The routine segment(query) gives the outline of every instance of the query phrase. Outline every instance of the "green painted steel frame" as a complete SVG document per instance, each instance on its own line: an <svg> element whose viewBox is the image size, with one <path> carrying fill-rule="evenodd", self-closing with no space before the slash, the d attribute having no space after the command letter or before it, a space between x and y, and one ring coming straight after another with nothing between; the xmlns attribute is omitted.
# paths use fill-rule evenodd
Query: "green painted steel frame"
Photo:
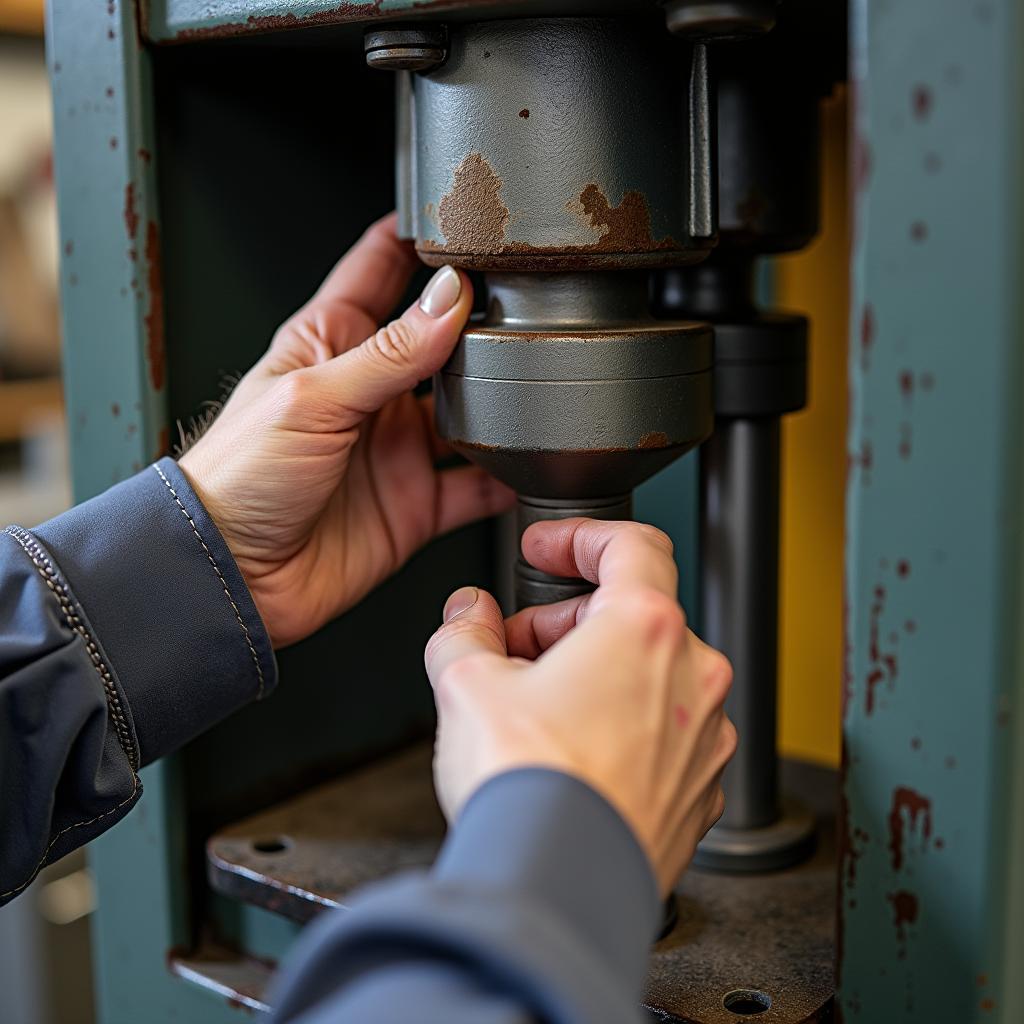
<svg viewBox="0 0 1024 1024"><path fill-rule="evenodd" d="M81 501L137 470L167 449L159 237L151 129L149 60L138 36L135 6L131 3L80 4L74 0L53 0L47 11L47 43L54 103L56 188L59 196L64 367L75 498ZM146 1020L158 1022L177 1014L199 1024L229 1020L226 1009L183 987L164 968L167 950L186 938L186 900L180 890L184 855L175 763L171 758L142 772L145 797L130 818L98 841L89 853L101 898L93 929L102 1020L114 1024L139 1021L142 1006ZM120 922L140 917L150 924L143 932L121 928ZM157 871L140 871L143 863L158 865Z"/></svg>
<svg viewBox="0 0 1024 1024"><path fill-rule="evenodd" d="M1013 0L964 3L959 0L856 0L853 11L857 184L850 365L851 400L847 565L848 644L844 722L845 850L840 881L839 1019L850 1021L1020 1022L1024 854L1024 658L1022 654L1021 441L1020 391L1024 382L1024 229L1022 129L1024 122L1024 9Z"/></svg>

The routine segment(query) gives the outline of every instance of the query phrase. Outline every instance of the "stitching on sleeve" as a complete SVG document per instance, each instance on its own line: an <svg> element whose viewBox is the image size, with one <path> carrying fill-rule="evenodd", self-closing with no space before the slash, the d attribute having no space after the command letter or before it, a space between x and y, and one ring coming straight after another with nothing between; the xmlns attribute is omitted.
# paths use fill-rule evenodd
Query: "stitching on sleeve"
<svg viewBox="0 0 1024 1024"><path fill-rule="evenodd" d="M201 536L193 519L181 501L170 481L158 465L154 463L152 467L157 473L169 491L182 514L184 515L215 573L234 613L255 667L258 679L257 701L264 697L265 682L260 662L247 627L222 573L209 548Z"/></svg>
<svg viewBox="0 0 1024 1024"><path fill-rule="evenodd" d="M32 882L46 863L51 850L61 837L75 829L93 824L117 812L135 800L142 789L138 773L138 753L131 736L112 674L80 616L75 613L68 586L56 570L43 548L29 532L15 526L9 526L3 531L18 543L32 562L48 588L57 600L66 623L84 642L91 661L101 680L110 714L120 746L128 761L132 776L132 790L126 798L108 810L89 819L73 823L54 835L39 862L23 883L16 887L0 894L0 900L17 895Z"/></svg>

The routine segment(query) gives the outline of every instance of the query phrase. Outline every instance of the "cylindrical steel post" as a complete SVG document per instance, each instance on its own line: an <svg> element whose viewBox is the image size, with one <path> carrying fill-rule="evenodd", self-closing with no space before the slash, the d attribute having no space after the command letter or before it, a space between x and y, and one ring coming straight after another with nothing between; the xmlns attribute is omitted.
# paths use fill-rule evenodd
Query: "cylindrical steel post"
<svg viewBox="0 0 1024 1024"><path fill-rule="evenodd" d="M703 563L701 594L703 639L724 652L732 662L735 675L743 684L732 689L726 708L743 740L725 774L726 807L721 824L731 828L758 829L773 823L778 815L775 745L779 552L778 548L780 467L779 452L780 425L777 416L752 419L720 419L701 453L701 547Z"/></svg>

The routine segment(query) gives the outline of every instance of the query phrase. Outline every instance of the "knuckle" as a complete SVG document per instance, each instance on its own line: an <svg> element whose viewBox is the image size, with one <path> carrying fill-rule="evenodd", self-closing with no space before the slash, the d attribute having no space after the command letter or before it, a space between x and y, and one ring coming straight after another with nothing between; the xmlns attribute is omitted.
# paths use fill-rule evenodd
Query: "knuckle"
<svg viewBox="0 0 1024 1024"><path fill-rule="evenodd" d="M280 409L284 412L289 413L301 410L308 406L313 396L313 388L309 378L302 370L296 370L282 376L276 385L277 401Z"/></svg>
<svg viewBox="0 0 1024 1024"><path fill-rule="evenodd" d="M661 530L649 524L637 523L633 528L638 536L671 558L674 552L674 544L668 535Z"/></svg>
<svg viewBox="0 0 1024 1024"><path fill-rule="evenodd" d="M705 650L706 664L703 671L706 688L715 703L720 703L724 702L731 688L733 677L733 669L731 663L725 655L708 646Z"/></svg>
<svg viewBox="0 0 1024 1024"><path fill-rule="evenodd" d="M725 717L722 724L721 737L723 760L727 762L732 759L738 748L739 740L738 731L734 723L727 717Z"/></svg>
<svg viewBox="0 0 1024 1024"><path fill-rule="evenodd" d="M404 320L395 320L377 330L369 340L369 345L371 352L389 365L405 369L415 365L416 339L416 330Z"/></svg>

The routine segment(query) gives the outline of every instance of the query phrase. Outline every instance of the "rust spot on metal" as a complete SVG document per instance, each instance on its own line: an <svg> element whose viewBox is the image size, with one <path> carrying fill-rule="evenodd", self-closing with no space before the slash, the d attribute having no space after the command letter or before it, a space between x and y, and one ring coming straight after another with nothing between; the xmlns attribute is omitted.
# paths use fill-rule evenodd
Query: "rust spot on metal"
<svg viewBox="0 0 1024 1024"><path fill-rule="evenodd" d="M658 431L648 433L642 436L637 444L637 448L642 450L651 449L658 449L670 446L671 442L668 436L665 432Z"/></svg>
<svg viewBox="0 0 1024 1024"><path fill-rule="evenodd" d="M911 748L916 751L921 749L922 745L921 738L916 736L911 738L910 743Z"/></svg>
<svg viewBox="0 0 1024 1024"><path fill-rule="evenodd" d="M902 868L904 857L904 832L905 826L920 833L922 839L926 844L931 835L932 825L931 801L910 787L897 787L894 791L888 820L890 837L889 846L893 870L898 871Z"/></svg>
<svg viewBox="0 0 1024 1024"><path fill-rule="evenodd" d="M446 240L446 247L455 252L493 253L502 251L510 214L500 196L504 183L481 153L475 152L468 155L455 170L453 186L440 203L438 209L439 227Z"/></svg>
<svg viewBox="0 0 1024 1024"><path fill-rule="evenodd" d="M160 241L158 227L151 219L147 224L145 255L149 301L149 307L144 319L150 380L154 389L158 391L164 386L166 360L164 326Z"/></svg>
<svg viewBox="0 0 1024 1024"><path fill-rule="evenodd" d="M302 15L291 13L276 15L249 15L244 22L233 22L195 28L182 29L172 38L175 43L228 37L244 34L284 31L312 26L333 24L350 19L379 16L382 0L367 0L367 2L345 2L329 10L312 12Z"/></svg>
<svg viewBox="0 0 1024 1024"><path fill-rule="evenodd" d="M133 182L129 182L125 189L125 193L123 215L126 229L129 239L135 239L139 221L139 216L136 209L135 200L135 186Z"/></svg>
<svg viewBox="0 0 1024 1024"><path fill-rule="evenodd" d="M108 98L113 98L114 94L114 89L111 85L105 88L105 96Z"/></svg>
<svg viewBox="0 0 1024 1024"><path fill-rule="evenodd" d="M72 240L68 240L64 246L64 252L66 256L70 257L73 253L74 248L74 244Z"/></svg>
<svg viewBox="0 0 1024 1024"><path fill-rule="evenodd" d="M990 1011L994 1009L996 1004L991 997L983 997L979 1004L980 1008L984 1011Z"/></svg>
<svg viewBox="0 0 1024 1024"><path fill-rule="evenodd" d="M895 652L883 653L880 646L881 626L881 618L885 608L886 598L886 589L878 584L874 590L873 599L869 613L869 651L870 669L866 682L865 705L865 714L869 716L873 713L875 706L875 689L881 682L886 681L891 690L894 686L898 672L898 662Z"/></svg>
<svg viewBox="0 0 1024 1024"><path fill-rule="evenodd" d="M899 384L901 393L905 399L909 400L912 396L914 387L914 380L912 372L908 371L902 371L899 376Z"/></svg>
<svg viewBox="0 0 1024 1024"><path fill-rule="evenodd" d="M137 154L139 158L143 163L148 165L151 160L151 152L145 148L138 148Z"/></svg>
<svg viewBox="0 0 1024 1024"><path fill-rule="evenodd" d="M115 402L111 406L111 412L113 417L116 418L120 416L121 409L119 404Z"/></svg>
<svg viewBox="0 0 1024 1024"><path fill-rule="evenodd" d="M913 114L916 120L923 121L930 115L934 102L932 91L927 85L919 84L914 87L911 96L911 106Z"/></svg>
<svg viewBox="0 0 1024 1024"><path fill-rule="evenodd" d="M886 895L893 908L894 925L896 930L897 939L901 946L898 955L899 959L904 959L906 955L907 927L917 922L919 910L918 898L915 894L906 890L900 890Z"/></svg>
<svg viewBox="0 0 1024 1024"><path fill-rule="evenodd" d="M922 221L914 221L910 227L910 236L912 240L919 243L926 240L928 233L927 225Z"/></svg>
<svg viewBox="0 0 1024 1024"><path fill-rule="evenodd" d="M524 119L528 119L530 117L530 113L529 109L525 108L519 112L519 117Z"/></svg>
<svg viewBox="0 0 1024 1024"><path fill-rule="evenodd" d="M873 306L866 302L862 310L860 335L862 368L866 371L869 367L870 353L876 337L876 324Z"/></svg>
<svg viewBox="0 0 1024 1024"><path fill-rule="evenodd" d="M910 572L910 563L905 559L901 559L897 564L896 569L897 575L901 578L906 578Z"/></svg>
<svg viewBox="0 0 1024 1024"><path fill-rule="evenodd" d="M473 151L454 170L453 185L438 206L438 224L445 241L443 245L425 239L418 243L419 252L427 265L437 265L448 255L458 255L462 266L481 268L507 267L521 270L572 269L598 261L607 261L615 265L626 260L649 261L659 253L678 249L678 243L670 236L657 240L653 239L647 201L641 192L627 191L618 206L612 207L598 185L591 183L585 186L578 197L567 202L565 207L578 216L594 234L593 241L583 244L539 246L519 241L507 242L505 236L512 215L501 197L504 183L484 156Z"/></svg>
<svg viewBox="0 0 1024 1024"><path fill-rule="evenodd" d="M983 987L987 986L988 982L988 976L984 973L980 973L975 977L975 982L978 987Z"/></svg>
<svg viewBox="0 0 1024 1024"><path fill-rule="evenodd" d="M646 197L638 191L626 191L619 205L612 208L603 192L595 183L590 183L583 189L578 201L572 201L566 205L571 210L580 210L593 230L602 232L596 241L585 247L566 247L571 249L584 248L591 251L612 252L678 248L676 241L669 237L656 242L652 236L649 210Z"/></svg>

